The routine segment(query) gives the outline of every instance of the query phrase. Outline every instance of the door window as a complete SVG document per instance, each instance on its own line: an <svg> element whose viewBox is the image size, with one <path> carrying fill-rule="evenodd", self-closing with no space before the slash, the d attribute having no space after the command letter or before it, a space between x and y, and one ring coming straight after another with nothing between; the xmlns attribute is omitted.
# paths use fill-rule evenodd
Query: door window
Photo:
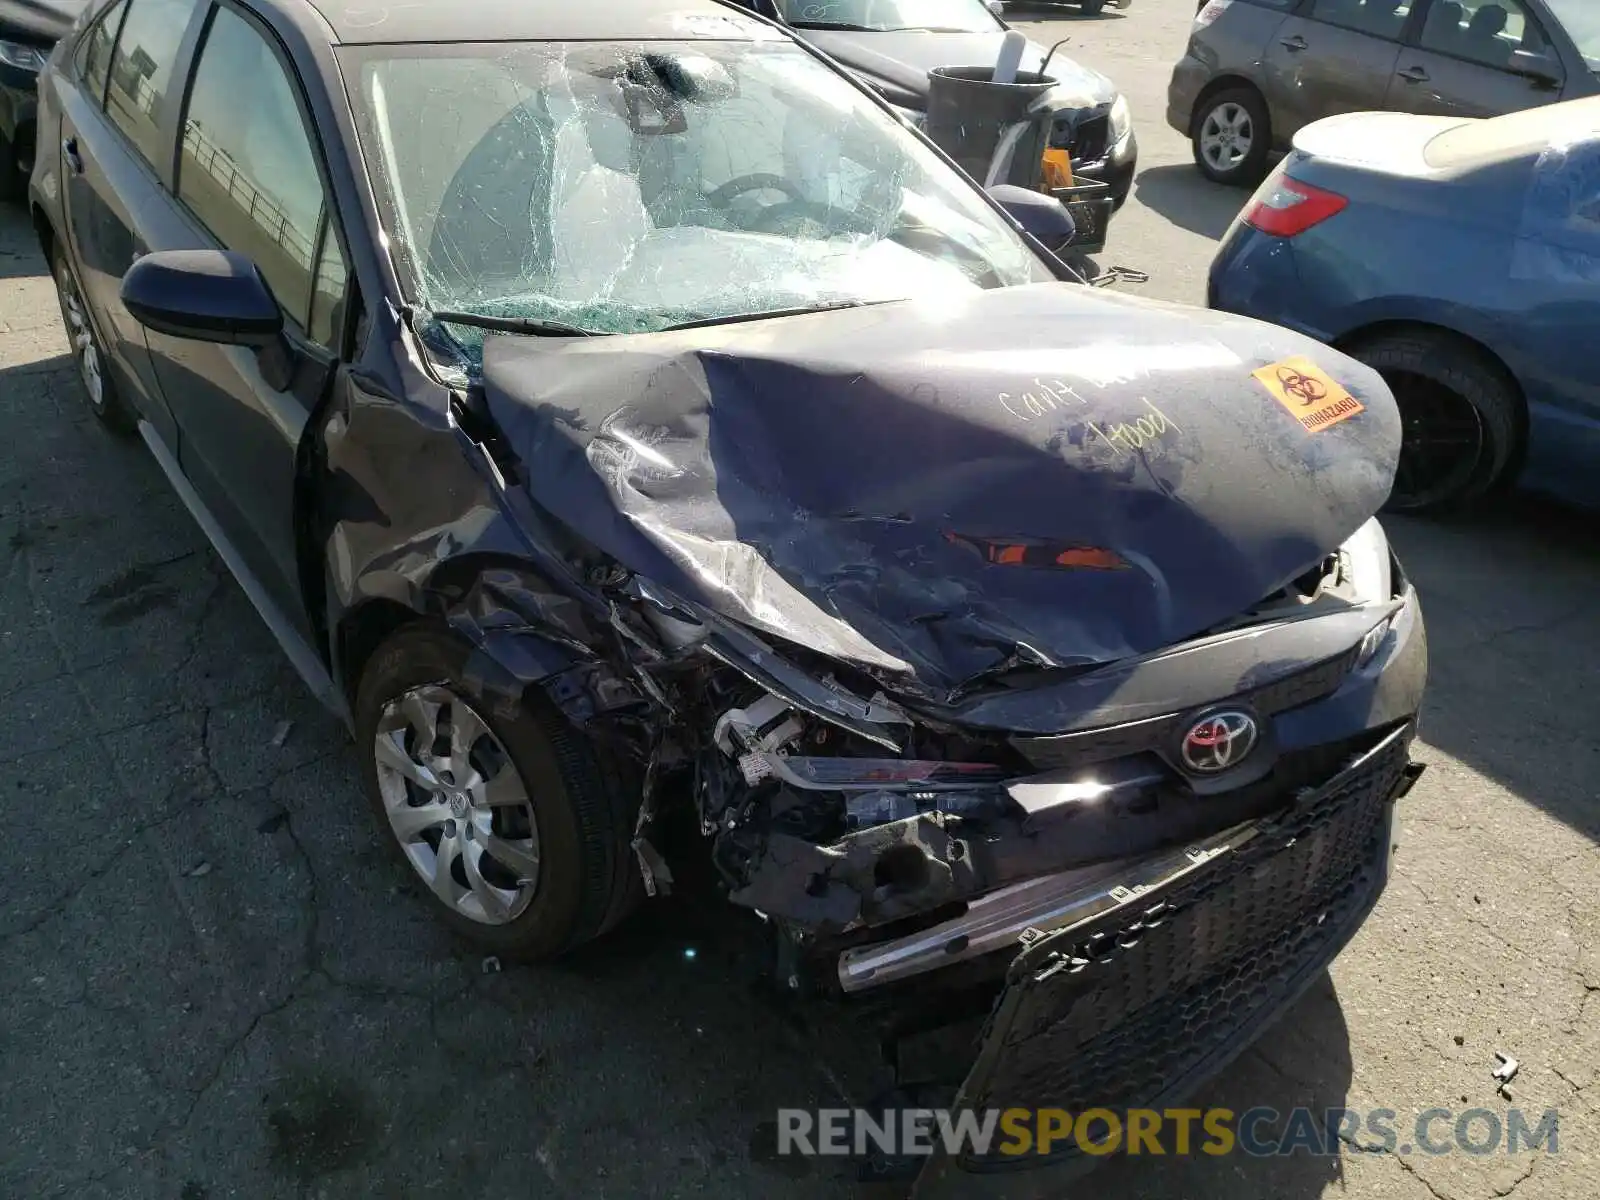
<svg viewBox="0 0 1600 1200"><path fill-rule="evenodd" d="M1308 15L1313 20L1392 40L1399 40L1412 8L1411 0L1314 0Z"/></svg>
<svg viewBox="0 0 1600 1200"><path fill-rule="evenodd" d="M99 103L104 102L111 58L119 27L127 7L126 2L119 2L108 9L94 24L80 42L77 54L77 66L86 91Z"/></svg>
<svg viewBox="0 0 1600 1200"><path fill-rule="evenodd" d="M256 27L228 7L218 7L200 52L185 119L178 183L179 199L224 247L252 259L268 283L290 323L325 345L335 342L336 312L343 295L346 269L339 243L332 228L317 159L292 83L281 60Z"/></svg>
<svg viewBox="0 0 1600 1200"><path fill-rule="evenodd" d="M1423 49L1502 69L1510 67L1513 53L1520 50L1536 53L1546 52L1548 45L1538 25L1529 15L1519 0L1435 0L1421 31L1419 46Z"/></svg>
<svg viewBox="0 0 1600 1200"><path fill-rule="evenodd" d="M177 56L195 6L195 0L131 0L109 67L109 81L105 101L107 116L121 129L148 163L170 162L171 144L163 145L159 126L162 103L171 84Z"/></svg>
<svg viewBox="0 0 1600 1200"><path fill-rule="evenodd" d="M348 285L347 269L339 243L325 215L324 228L313 285L307 331L313 340L324 346L335 347L340 343L343 327L343 307Z"/></svg>

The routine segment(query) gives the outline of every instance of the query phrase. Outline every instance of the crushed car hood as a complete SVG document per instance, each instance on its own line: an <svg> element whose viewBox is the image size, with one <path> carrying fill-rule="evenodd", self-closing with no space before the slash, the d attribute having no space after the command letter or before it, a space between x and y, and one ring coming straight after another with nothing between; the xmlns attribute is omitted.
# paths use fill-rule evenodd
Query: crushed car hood
<svg viewBox="0 0 1600 1200"><path fill-rule="evenodd" d="M1006 34L1001 29L991 33L944 33L922 30L899 30L880 32L829 31L805 29L794 32L848 69L886 84L901 96L889 95L892 102L905 103L915 98L918 107L925 107L929 86L928 73L936 67L993 65L997 60ZM1117 94L1109 78L1070 59L1058 51L1050 60L1049 74L1060 83L1055 97L1057 104L1091 105L1110 102ZM1030 40L1023 54L1021 70L1036 70L1045 57L1046 49Z"/></svg>
<svg viewBox="0 0 1600 1200"><path fill-rule="evenodd" d="M87 0L0 0L0 36L19 36L31 43L45 45L52 44L65 35L86 5Z"/></svg>
<svg viewBox="0 0 1600 1200"><path fill-rule="evenodd" d="M657 584L749 626L867 668L912 694L947 698L974 680L1019 666L1088 667L1148 652L1199 634L1245 611L1334 550L1384 503L1393 481L1401 429L1392 396L1374 372L1307 338L1251 320L1063 284L1034 285L665 333L573 339L489 338L484 347L483 392L532 500L606 555Z"/></svg>

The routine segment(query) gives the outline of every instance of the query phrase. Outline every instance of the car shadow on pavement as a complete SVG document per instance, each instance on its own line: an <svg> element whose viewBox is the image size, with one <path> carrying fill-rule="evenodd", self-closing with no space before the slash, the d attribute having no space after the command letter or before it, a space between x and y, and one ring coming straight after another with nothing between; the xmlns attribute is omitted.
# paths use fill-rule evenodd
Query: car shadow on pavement
<svg viewBox="0 0 1600 1200"><path fill-rule="evenodd" d="M1347 1023L1332 980L1326 971L1297 1002L1227 1069L1185 1102L1188 1109L1232 1111L1230 1127L1243 1136L1228 1154L1207 1153L1198 1119L1190 1154L1175 1157L1170 1123L1163 1134L1164 1156L1121 1157L1107 1164L1090 1185L1100 1200L1196 1200L1201 1197L1226 1197L1230 1200L1318 1200L1343 1181L1341 1142L1328 1129L1330 1112L1336 1131L1339 1112L1345 1107L1353 1072ZM1304 1141L1306 1117L1291 1114L1304 1109L1314 1122L1315 1143ZM1272 1153L1279 1141L1304 1147L1295 1153Z"/></svg>
<svg viewBox="0 0 1600 1200"><path fill-rule="evenodd" d="M1250 195L1249 191L1214 183L1204 178L1192 164L1182 163L1147 168L1136 176L1134 193L1140 202L1179 227L1214 240L1221 238Z"/></svg>
<svg viewBox="0 0 1600 1200"><path fill-rule="evenodd" d="M1600 773L1592 666L1600 657L1600 530L1592 516L1533 496L1516 495L1454 520L1388 519L1385 524L1422 599L1430 641L1430 684L1421 736L1429 744L1593 840L1600 843L1600 801L1593 786ZM1491 829L1496 810L1488 807L1474 818ZM1498 830L1509 839L1519 836L1511 825Z"/></svg>

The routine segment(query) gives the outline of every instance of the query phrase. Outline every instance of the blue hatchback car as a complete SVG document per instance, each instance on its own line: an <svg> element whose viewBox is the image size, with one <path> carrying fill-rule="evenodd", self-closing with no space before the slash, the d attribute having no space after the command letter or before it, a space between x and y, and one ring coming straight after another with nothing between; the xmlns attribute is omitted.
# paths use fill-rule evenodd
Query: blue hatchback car
<svg viewBox="0 0 1600 1200"><path fill-rule="evenodd" d="M1395 392L1404 420L1404 445L1389 511L1425 511L1457 506L1515 481L1588 506L1600 506L1600 360L1593 343L1600 329L1600 99L1583 99L1486 120L1360 112L1315 123L1297 133L1292 151L1258 189L1225 236L1209 273L1208 305L1305 332L1377 368Z"/></svg>

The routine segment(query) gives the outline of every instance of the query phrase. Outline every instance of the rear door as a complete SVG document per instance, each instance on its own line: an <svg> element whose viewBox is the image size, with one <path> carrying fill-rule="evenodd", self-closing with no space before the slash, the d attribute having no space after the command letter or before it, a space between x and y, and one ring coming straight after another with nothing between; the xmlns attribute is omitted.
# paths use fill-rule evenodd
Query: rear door
<svg viewBox="0 0 1600 1200"><path fill-rule="evenodd" d="M1331 115L1382 108L1412 10L1410 0L1304 0L1297 13L1284 21L1265 53L1264 66L1276 142L1286 143L1301 126Z"/></svg>
<svg viewBox="0 0 1600 1200"><path fill-rule="evenodd" d="M181 432L180 467L243 560L304 639L312 641L300 581L295 524L297 457L311 413L319 405L343 342L348 257L330 202L321 149L309 122L300 82L285 51L268 28L242 7L217 3L202 31L180 119L181 141L172 194L164 207L158 238L163 249L231 249L255 263L283 309L288 354L172 337L151 331L147 336L156 375Z"/></svg>
<svg viewBox="0 0 1600 1200"><path fill-rule="evenodd" d="M1422 0L1427 8L1411 42L1401 53L1389 90L1388 107L1398 111L1462 117L1490 117L1554 102L1560 99L1566 74L1539 21L1522 0ZM1544 78L1531 77L1530 72L1543 73Z"/></svg>
<svg viewBox="0 0 1600 1200"><path fill-rule="evenodd" d="M176 90L171 84L198 9L198 0L118 0L85 32L62 88L62 146L40 150L60 154L67 231L84 296L111 363L113 377L132 403L172 447L176 446L174 426L156 385L142 329L122 305L119 286L130 264L150 248L149 215L163 204L163 181L171 171Z"/></svg>

